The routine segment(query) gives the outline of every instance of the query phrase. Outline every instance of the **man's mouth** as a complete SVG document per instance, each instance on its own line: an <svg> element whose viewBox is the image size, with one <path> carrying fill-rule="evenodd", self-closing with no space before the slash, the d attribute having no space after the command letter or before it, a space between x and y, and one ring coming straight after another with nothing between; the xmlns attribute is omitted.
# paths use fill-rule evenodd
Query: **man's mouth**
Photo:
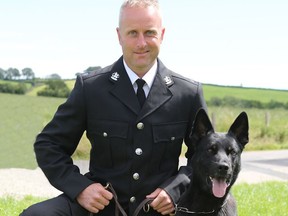
<svg viewBox="0 0 288 216"><path fill-rule="evenodd" d="M148 53L150 51L142 51L140 52L135 52L135 54L140 55L144 55Z"/></svg>
<svg viewBox="0 0 288 216"><path fill-rule="evenodd" d="M230 184L230 181L228 179L222 178L215 178L214 176L214 178L210 176L209 178L212 184L212 192L215 197L222 198L226 193L226 191Z"/></svg>

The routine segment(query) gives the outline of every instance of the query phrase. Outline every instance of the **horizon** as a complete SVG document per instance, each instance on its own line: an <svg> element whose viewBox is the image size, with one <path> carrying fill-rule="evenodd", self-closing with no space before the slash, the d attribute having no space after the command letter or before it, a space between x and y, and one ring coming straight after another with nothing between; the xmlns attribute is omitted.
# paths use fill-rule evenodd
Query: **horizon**
<svg viewBox="0 0 288 216"><path fill-rule="evenodd" d="M168 68L182 75L200 82L222 85L288 90L288 79L282 76L288 72L288 30L287 26L288 16L288 1L282 0L244 0L240 2L224 0L220 0L216 2L212 0L200 1L180 0L176 2L171 0L160 0L166 31L159 57ZM99 2L92 0L81 2L77 0L65 0L59 1L12 0L0 2L0 68L6 70L11 67L20 70L29 66L34 72L36 76L43 77L53 74L58 74L63 78L75 78L75 74L83 71L91 66L98 66L105 67L116 61L122 54L116 32L116 28L118 24L118 16L121 0L112 0Z"/></svg>

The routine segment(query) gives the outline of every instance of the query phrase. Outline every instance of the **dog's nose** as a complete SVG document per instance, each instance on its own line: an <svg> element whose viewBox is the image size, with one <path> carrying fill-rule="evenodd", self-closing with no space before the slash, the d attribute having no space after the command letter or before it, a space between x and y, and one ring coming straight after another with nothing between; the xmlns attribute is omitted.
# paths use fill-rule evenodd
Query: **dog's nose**
<svg viewBox="0 0 288 216"><path fill-rule="evenodd" d="M226 163L221 163L223 164L219 164L218 169L220 172L227 172L229 168L228 164Z"/></svg>

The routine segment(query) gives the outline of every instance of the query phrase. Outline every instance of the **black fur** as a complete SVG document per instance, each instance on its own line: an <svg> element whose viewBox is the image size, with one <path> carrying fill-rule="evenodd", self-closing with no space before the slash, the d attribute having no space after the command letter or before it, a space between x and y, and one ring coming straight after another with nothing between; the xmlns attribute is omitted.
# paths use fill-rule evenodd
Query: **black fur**
<svg viewBox="0 0 288 216"><path fill-rule="evenodd" d="M249 139L248 134L249 127L247 114L243 112L239 115L231 126L227 133L223 133L215 132L211 123L205 111L202 108L197 114L191 134L190 139L193 153L188 163L193 169L193 173L189 187L186 192L182 195L176 209L176 216L193 215L237 216L237 210L236 203L233 197L229 192L232 186L235 182L240 171L241 161L241 154ZM215 187L212 190L212 179L213 179Z"/></svg>

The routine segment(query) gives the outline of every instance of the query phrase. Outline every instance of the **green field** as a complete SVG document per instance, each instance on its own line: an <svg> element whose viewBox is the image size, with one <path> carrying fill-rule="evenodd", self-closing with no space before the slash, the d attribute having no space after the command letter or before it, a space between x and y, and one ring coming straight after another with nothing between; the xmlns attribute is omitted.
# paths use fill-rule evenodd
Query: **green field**
<svg viewBox="0 0 288 216"><path fill-rule="evenodd" d="M0 129L0 145L1 149L0 154L0 168L14 167L25 168L35 168L36 164L33 149L33 144L36 136L51 119L58 106L66 100L62 98L36 97L37 91L41 86L38 86L30 91L25 95L0 94L0 116L1 120ZM288 149L288 123L287 118L288 114L288 110L282 109L273 109L269 110L257 109L243 109L232 107L208 107L209 116L213 118L215 125L217 131L227 131L234 120L241 111L246 111L249 117L250 127L250 141L245 150L279 149ZM230 94L234 96L238 95L248 100L254 99L257 94L260 100L265 101L276 100L281 102L288 101L288 91L267 90L226 87L208 85L204 85L204 94L208 101L212 97L224 97ZM84 136L73 158L80 159L87 158L90 146ZM71 89L74 84L74 80L67 81L67 84ZM186 151L184 146L183 151Z"/></svg>
<svg viewBox="0 0 288 216"><path fill-rule="evenodd" d="M288 103L288 90L285 91L283 90L261 89L255 88L231 87L225 86L209 85L203 85L203 89L205 98L207 101L214 97L224 98L224 97L228 96L248 100L253 100L263 102L269 102L272 100L284 103Z"/></svg>
<svg viewBox="0 0 288 216"><path fill-rule="evenodd" d="M1 149L0 154L0 168L11 167L17 167L22 168L26 167L35 168L36 164L34 158L33 147L32 145L36 136L52 117L58 106L64 99L41 97L35 97L19 95L5 94L0 94L0 117L1 121L0 128L0 145Z"/></svg>

